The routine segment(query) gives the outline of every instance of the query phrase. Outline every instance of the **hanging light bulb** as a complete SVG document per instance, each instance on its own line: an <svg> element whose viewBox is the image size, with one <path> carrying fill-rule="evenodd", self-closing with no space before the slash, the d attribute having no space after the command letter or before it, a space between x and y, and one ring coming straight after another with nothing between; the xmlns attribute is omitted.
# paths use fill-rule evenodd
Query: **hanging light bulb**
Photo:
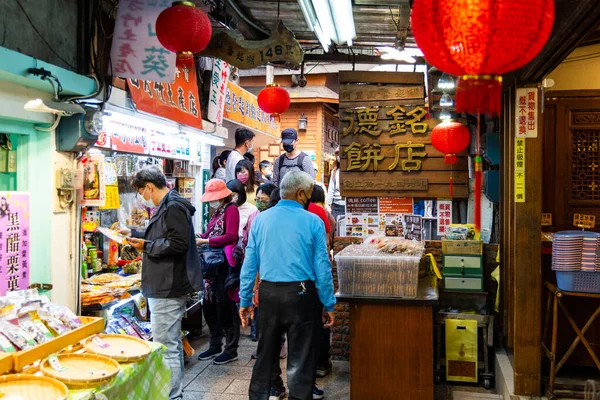
<svg viewBox="0 0 600 400"><path fill-rule="evenodd" d="M452 99L448 94L444 94L441 98L439 103L440 107L451 107L455 104L454 103Z"/></svg>
<svg viewBox="0 0 600 400"><path fill-rule="evenodd" d="M441 111L440 116L439 115L440 120L446 121L452 119L452 116L451 112L446 109L445 109Z"/></svg>
<svg viewBox="0 0 600 400"><path fill-rule="evenodd" d="M439 79L437 85L438 89L443 90L451 90L455 88L455 84L454 80L451 75L447 74L448 73L443 73Z"/></svg>

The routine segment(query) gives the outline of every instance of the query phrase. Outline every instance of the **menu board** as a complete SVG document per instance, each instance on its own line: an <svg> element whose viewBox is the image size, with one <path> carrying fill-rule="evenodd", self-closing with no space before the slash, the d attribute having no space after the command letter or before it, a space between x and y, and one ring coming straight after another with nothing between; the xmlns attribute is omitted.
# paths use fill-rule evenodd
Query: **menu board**
<svg viewBox="0 0 600 400"><path fill-rule="evenodd" d="M380 213L413 214L413 198L409 197L379 197L379 209Z"/></svg>
<svg viewBox="0 0 600 400"><path fill-rule="evenodd" d="M378 213L378 197L347 197L346 200L346 212L352 214L374 213Z"/></svg>

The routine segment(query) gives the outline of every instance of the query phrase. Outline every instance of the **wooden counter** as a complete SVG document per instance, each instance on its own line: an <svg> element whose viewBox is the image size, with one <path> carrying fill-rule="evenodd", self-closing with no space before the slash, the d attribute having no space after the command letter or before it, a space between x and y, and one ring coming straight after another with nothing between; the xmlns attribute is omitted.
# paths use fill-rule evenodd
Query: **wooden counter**
<svg viewBox="0 0 600 400"><path fill-rule="evenodd" d="M382 400L434 400L433 307L438 302L438 292L429 285L430 279L420 280L417 297L413 299L345 296L337 295L338 301L350 303L350 346L351 400L373 399Z"/></svg>

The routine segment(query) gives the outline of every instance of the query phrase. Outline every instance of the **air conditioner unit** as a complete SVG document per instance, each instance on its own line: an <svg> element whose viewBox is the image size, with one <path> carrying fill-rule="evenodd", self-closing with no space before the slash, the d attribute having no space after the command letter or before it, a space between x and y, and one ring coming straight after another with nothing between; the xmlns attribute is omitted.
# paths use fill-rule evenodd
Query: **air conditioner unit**
<svg viewBox="0 0 600 400"><path fill-rule="evenodd" d="M85 114L79 114L62 118L59 124L56 137L56 147L58 151L73 152L82 152L93 146L97 141L99 134L102 130L102 122L103 112L89 108Z"/></svg>

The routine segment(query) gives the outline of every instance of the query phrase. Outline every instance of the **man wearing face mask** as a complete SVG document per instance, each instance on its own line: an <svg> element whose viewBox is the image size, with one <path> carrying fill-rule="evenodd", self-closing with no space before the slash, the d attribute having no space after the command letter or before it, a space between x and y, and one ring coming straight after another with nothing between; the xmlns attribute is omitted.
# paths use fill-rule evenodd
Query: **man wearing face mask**
<svg viewBox="0 0 600 400"><path fill-rule="evenodd" d="M314 180L316 175L311 159L308 155L297 148L298 144L298 134L296 130L292 128L287 128L282 131L282 142L285 153L278 157L275 161L273 167L273 176L272 183L278 186L288 172L296 170L302 171L308 173Z"/></svg>
<svg viewBox="0 0 600 400"><path fill-rule="evenodd" d="M249 152L253 152L253 142L255 135L253 132L245 128L238 128L235 132L235 139L236 147L228 156L226 164L226 183L236 178L235 170L239 161L244 160L244 155Z"/></svg>
<svg viewBox="0 0 600 400"><path fill-rule="evenodd" d="M151 321L154 340L166 346L165 357L171 371L170 400L182 399L184 364L181 336L181 321L185 312L187 294L204 289L201 270L196 249L194 229L191 219L195 212L195 208L177 192L168 190L166 179L161 170L153 165L142 169L132 178L132 186L142 198L145 205L157 209L144 232L123 230L122 233L135 236L128 239L128 243L139 251L143 252L142 293L147 299L152 316Z"/></svg>
<svg viewBox="0 0 600 400"><path fill-rule="evenodd" d="M288 376L289 398L307 400L312 399L316 374L315 341L317 325L322 323L325 328L332 327L334 320L333 312L335 301L331 268L327 248L324 223L316 216L303 210L308 207L314 184L314 178L302 171L289 171L280 184L281 201L274 207L258 215L252 224L240 279L240 315L244 328L248 323L248 318L253 312L252 294L259 265L261 282L259 294L260 313L259 317L260 333L257 357L248 394L251 400L266 399L270 394L273 365L278 361L282 334L286 332L288 340ZM318 315L319 301L325 306L322 316ZM281 221L286 221L285 229L281 229ZM282 257L282 249L286 250Z"/></svg>

